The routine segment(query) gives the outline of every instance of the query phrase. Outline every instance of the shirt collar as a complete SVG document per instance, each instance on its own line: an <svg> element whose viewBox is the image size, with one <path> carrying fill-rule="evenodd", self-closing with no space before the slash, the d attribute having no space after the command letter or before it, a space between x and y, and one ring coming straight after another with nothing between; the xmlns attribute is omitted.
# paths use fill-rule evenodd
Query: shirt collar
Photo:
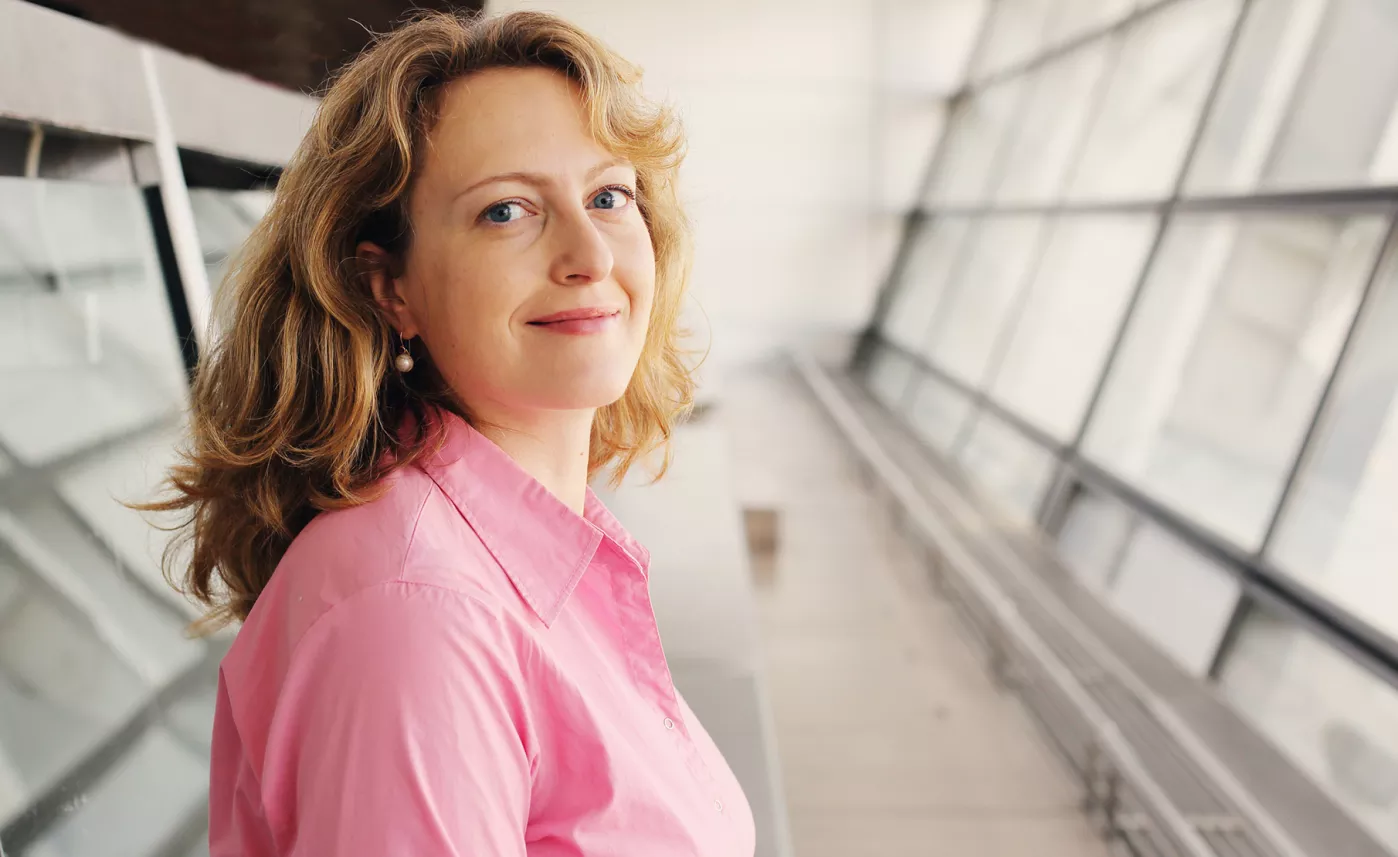
<svg viewBox="0 0 1398 857"><path fill-rule="evenodd" d="M519 594L546 626L553 624L604 540L611 540L646 576L649 564L649 552L634 540L588 486L583 515L577 514L516 463L506 452L455 414L438 411L444 438L441 447L419 465L450 499L512 581Z"/></svg>

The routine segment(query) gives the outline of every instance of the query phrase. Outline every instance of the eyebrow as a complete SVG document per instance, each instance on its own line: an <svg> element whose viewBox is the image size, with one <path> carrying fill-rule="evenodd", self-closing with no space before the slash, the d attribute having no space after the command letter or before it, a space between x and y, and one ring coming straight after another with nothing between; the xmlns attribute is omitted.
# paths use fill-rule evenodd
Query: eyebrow
<svg viewBox="0 0 1398 857"><path fill-rule="evenodd" d="M469 194L482 187L496 183L514 181L537 186L542 186L554 183L552 178L544 174L525 172L510 172L492 176L477 182L457 194L458 198ZM615 166L628 165L626 159L614 158L599 163L590 169L584 177L584 181L590 181L598 175Z"/></svg>

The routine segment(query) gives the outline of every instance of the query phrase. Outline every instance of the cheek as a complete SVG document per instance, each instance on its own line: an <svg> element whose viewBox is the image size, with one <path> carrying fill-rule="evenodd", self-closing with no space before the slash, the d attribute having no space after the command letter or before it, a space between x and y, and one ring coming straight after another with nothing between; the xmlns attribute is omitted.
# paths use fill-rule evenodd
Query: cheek
<svg viewBox="0 0 1398 857"><path fill-rule="evenodd" d="M446 371L467 369L480 363L478 355L497 353L506 334L513 306L508 300L508 289L501 288L503 278L486 276L489 267L470 263L452 263L444 258L443 263L433 267L433 278L423 286L427 317L422 320L435 356L440 355L438 362L452 364L441 367Z"/></svg>
<svg viewBox="0 0 1398 857"><path fill-rule="evenodd" d="M656 265L653 250L647 234L626 248L624 256L619 254L616 262L619 273L623 274L621 279L628 293L634 313L644 318L648 316L655 299L656 281Z"/></svg>

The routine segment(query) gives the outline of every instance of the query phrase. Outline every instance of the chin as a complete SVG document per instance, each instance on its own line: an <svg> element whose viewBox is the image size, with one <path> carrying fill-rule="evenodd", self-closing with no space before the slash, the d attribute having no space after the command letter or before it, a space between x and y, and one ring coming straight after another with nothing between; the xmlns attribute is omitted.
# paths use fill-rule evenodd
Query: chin
<svg viewBox="0 0 1398 857"><path fill-rule="evenodd" d="M623 396L628 388L632 373L615 372L587 377L557 377L549 379L546 387L539 398L547 401L546 408L558 410L578 410L590 408L599 408L612 404Z"/></svg>

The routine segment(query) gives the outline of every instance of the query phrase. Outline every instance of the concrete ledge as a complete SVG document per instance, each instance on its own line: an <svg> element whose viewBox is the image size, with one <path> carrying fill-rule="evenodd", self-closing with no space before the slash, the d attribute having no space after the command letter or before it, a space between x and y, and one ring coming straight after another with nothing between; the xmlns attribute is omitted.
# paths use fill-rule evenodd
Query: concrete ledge
<svg viewBox="0 0 1398 857"><path fill-rule="evenodd" d="M117 32L18 0L0 0L0 116L129 139L146 140L153 138L155 125L144 79L137 42Z"/></svg>
<svg viewBox="0 0 1398 857"><path fill-rule="evenodd" d="M116 31L18 0L0 0L0 117L136 141L153 141L157 126L140 54L146 44ZM175 142L182 147L258 164L281 165L289 158L312 119L319 100L306 94L289 91L157 46L150 46Z"/></svg>

